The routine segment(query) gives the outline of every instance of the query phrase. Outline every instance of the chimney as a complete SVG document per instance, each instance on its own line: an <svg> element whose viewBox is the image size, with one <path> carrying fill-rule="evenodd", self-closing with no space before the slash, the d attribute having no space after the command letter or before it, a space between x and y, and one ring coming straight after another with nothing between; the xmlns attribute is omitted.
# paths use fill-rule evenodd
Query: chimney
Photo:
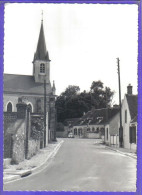
<svg viewBox="0 0 142 195"><path fill-rule="evenodd" d="M132 95L132 87L130 83L127 87L127 93L128 95Z"/></svg>

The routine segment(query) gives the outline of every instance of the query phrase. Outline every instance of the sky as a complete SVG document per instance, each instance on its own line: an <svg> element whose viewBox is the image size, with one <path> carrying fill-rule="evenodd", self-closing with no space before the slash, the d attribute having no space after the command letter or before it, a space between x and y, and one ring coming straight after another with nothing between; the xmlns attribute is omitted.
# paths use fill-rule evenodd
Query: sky
<svg viewBox="0 0 142 195"><path fill-rule="evenodd" d="M120 59L121 86L122 92L122 100L127 91L127 87L129 83L133 86L133 93L137 95L137 76L138 40L138 9L137 5L105 4L54 4L12 3L13 4L7 3L5 6L5 21L4 28L5 32L4 43L4 73L30 75L32 75L33 67L32 63L38 40L43 10L43 17L44 31L46 42L46 46L51 60L50 67L50 76L51 84L54 79L56 87L56 94L58 95L65 90L68 85L75 85L79 86L81 91L89 91L93 81L101 80L104 84L104 86L110 87L112 91L116 91L111 104L118 104L119 100L118 85L117 62L116 57Z"/></svg>

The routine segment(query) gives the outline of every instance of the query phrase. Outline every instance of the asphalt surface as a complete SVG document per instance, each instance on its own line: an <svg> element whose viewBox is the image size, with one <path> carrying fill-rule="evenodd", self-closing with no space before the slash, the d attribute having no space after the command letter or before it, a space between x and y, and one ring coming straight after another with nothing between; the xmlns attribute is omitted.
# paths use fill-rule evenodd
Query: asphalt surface
<svg viewBox="0 0 142 195"><path fill-rule="evenodd" d="M136 159L123 155L111 150L107 149L102 145L95 143L99 140L89 139L79 139L65 138L63 144L56 155L50 159L48 163L46 168L37 174L33 174L22 179L17 181L14 181L4 185L4 191L114 191L120 191L118 192L127 191L136 191Z"/></svg>

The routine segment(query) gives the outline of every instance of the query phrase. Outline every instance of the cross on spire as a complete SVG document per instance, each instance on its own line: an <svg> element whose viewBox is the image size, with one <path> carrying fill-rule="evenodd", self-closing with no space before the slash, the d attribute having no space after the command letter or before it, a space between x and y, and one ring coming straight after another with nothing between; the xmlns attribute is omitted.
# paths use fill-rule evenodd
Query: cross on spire
<svg viewBox="0 0 142 195"><path fill-rule="evenodd" d="M41 18L42 18L41 20L43 23L43 11L42 9Z"/></svg>

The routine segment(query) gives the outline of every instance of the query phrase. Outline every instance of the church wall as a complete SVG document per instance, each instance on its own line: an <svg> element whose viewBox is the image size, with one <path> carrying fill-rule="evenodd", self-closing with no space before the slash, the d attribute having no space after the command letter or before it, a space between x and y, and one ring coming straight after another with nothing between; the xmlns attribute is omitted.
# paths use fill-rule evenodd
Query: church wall
<svg viewBox="0 0 142 195"><path fill-rule="evenodd" d="M7 110L7 105L10 101L12 104L12 112L17 112L16 104L18 103L18 98L21 97L22 97L22 101L26 103L27 104L31 104L32 108L32 112L35 113L37 112L37 102L40 98L41 102L41 112L44 112L44 97L33 95L35 96L26 95L22 94L24 95L12 94L4 94L4 98L3 107L4 112L8 111ZM49 110L49 97L46 97L47 103L47 113Z"/></svg>
<svg viewBox="0 0 142 195"><path fill-rule="evenodd" d="M12 104L12 112L17 112L16 104L18 103L18 97L20 96L16 95L14 95L10 94L12 95L6 94L4 94L4 99L3 106L4 108L3 109L5 113L7 110L7 105L10 101Z"/></svg>

